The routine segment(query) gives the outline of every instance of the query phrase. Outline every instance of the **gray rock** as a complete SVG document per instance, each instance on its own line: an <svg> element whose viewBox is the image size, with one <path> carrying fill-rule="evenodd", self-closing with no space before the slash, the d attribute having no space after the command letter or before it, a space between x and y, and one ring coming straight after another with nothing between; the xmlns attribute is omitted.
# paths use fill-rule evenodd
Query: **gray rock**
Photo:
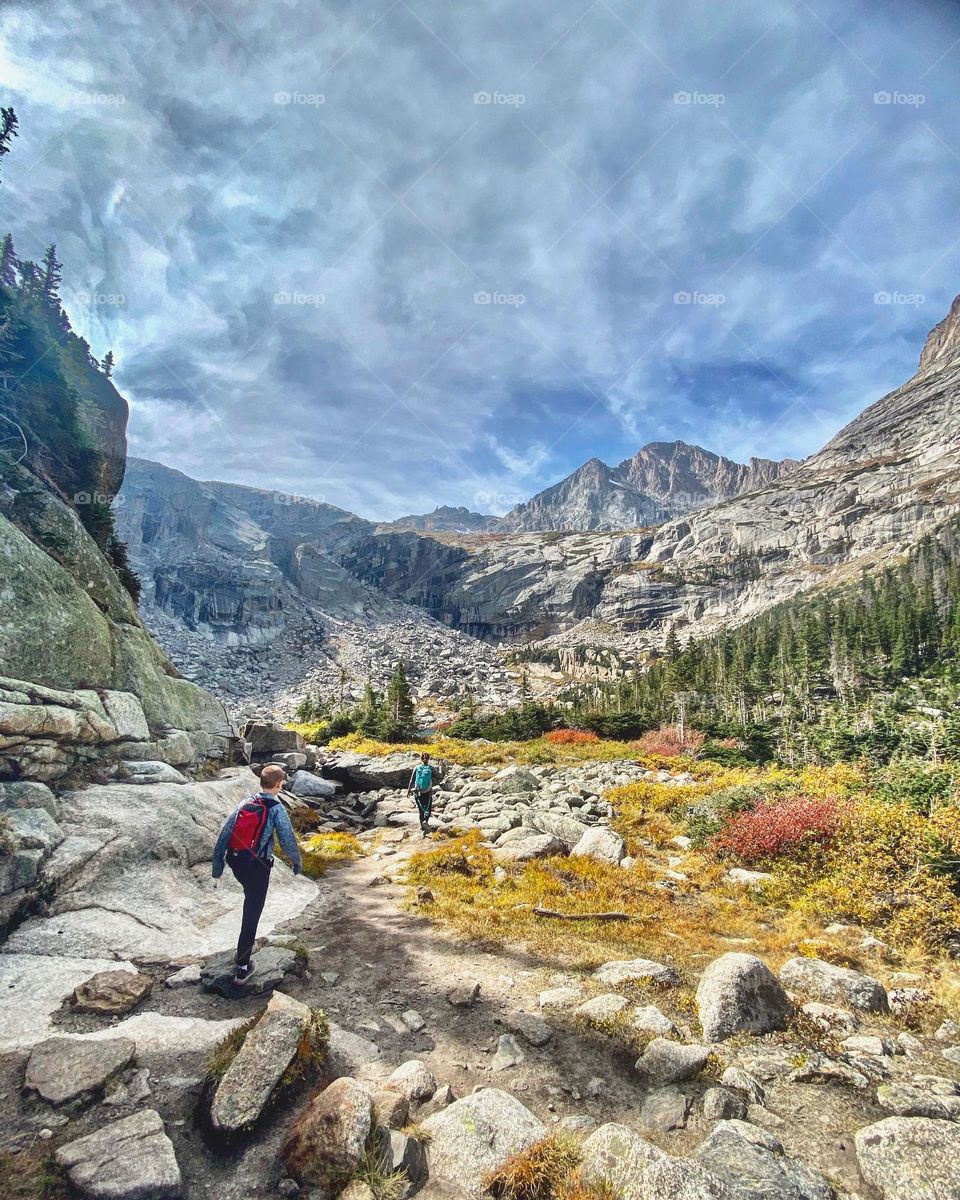
<svg viewBox="0 0 960 1200"><path fill-rule="evenodd" d="M401 1093L384 1089L370 1091L372 1103L372 1122L374 1126L378 1126L389 1130L400 1129L408 1122L410 1105L406 1096Z"/></svg>
<svg viewBox="0 0 960 1200"><path fill-rule="evenodd" d="M497 1050L490 1064L492 1071L498 1072L512 1068L524 1061L525 1055L516 1038L509 1034L499 1036Z"/></svg>
<svg viewBox="0 0 960 1200"><path fill-rule="evenodd" d="M400 1172L414 1185L420 1184L427 1178L428 1170L426 1148L422 1141L398 1131L392 1131L385 1141L385 1170L393 1172Z"/></svg>
<svg viewBox="0 0 960 1200"><path fill-rule="evenodd" d="M421 1123L430 1140L427 1149L430 1178L452 1184L471 1197L479 1198L485 1193L486 1179L515 1154L526 1149L547 1134L547 1128L513 1096L501 1090L487 1088L457 1101Z"/></svg>
<svg viewBox="0 0 960 1200"><path fill-rule="evenodd" d="M609 986L615 986L627 982L634 982L652 984L663 986L676 986L679 982L679 975L673 967L650 960L637 959L611 961L604 964L594 972L594 977L600 982Z"/></svg>
<svg viewBox="0 0 960 1200"><path fill-rule="evenodd" d="M437 1090L437 1082L421 1060L409 1060L397 1068L389 1077L386 1084L388 1089L395 1090L403 1095L411 1102L422 1102L431 1098Z"/></svg>
<svg viewBox="0 0 960 1200"><path fill-rule="evenodd" d="M16 809L26 809L43 808L55 822L59 816L59 805L52 791L43 783L31 781L0 782L0 812L9 812Z"/></svg>
<svg viewBox="0 0 960 1200"><path fill-rule="evenodd" d="M541 1047L549 1043L553 1035L553 1029L545 1020L532 1014L517 1012L506 1015L503 1019L503 1023L509 1031L518 1035L531 1045Z"/></svg>
<svg viewBox="0 0 960 1200"><path fill-rule="evenodd" d="M581 1000L583 992L579 986L561 986L541 991L538 1000L541 1010L560 1009L569 1008Z"/></svg>
<svg viewBox="0 0 960 1200"><path fill-rule="evenodd" d="M768 1200L771 1196L781 1200L834 1200L834 1191L825 1178L799 1161L786 1155L782 1144L775 1136L756 1126L740 1120L725 1120L717 1124L696 1152L696 1159L709 1171L727 1185L731 1196L739 1200Z"/></svg>
<svg viewBox="0 0 960 1200"><path fill-rule="evenodd" d="M174 767L165 762L152 760L136 760L123 762L119 776L126 782L133 784L155 784L159 783L176 784L186 784L190 783L188 777Z"/></svg>
<svg viewBox="0 0 960 1200"><path fill-rule="evenodd" d="M882 1108L896 1116L907 1117L922 1117L939 1120L960 1121L960 1088L955 1087L953 1094L940 1094L926 1086L918 1086L914 1083L899 1082L880 1086L877 1092L877 1101Z"/></svg>
<svg viewBox="0 0 960 1200"><path fill-rule="evenodd" d="M409 1031L415 1033L421 1032L426 1026L426 1022L419 1012L413 1009L404 1011L401 1015L401 1020Z"/></svg>
<svg viewBox="0 0 960 1200"><path fill-rule="evenodd" d="M577 1016L582 1017L590 1021L604 1021L611 1020L629 1006L629 1001L624 997L616 993L605 993L588 1000L579 1005L575 1011Z"/></svg>
<svg viewBox="0 0 960 1200"><path fill-rule="evenodd" d="M653 1036L668 1037L679 1037L679 1031L673 1022L654 1004L636 1009L632 1018L632 1025L639 1031Z"/></svg>
<svg viewBox="0 0 960 1200"><path fill-rule="evenodd" d="M584 856L615 865L619 864L626 855L626 844L621 836L608 827L596 826L586 831L570 852L572 857Z"/></svg>
<svg viewBox="0 0 960 1200"><path fill-rule="evenodd" d="M279 991L271 996L265 1012L246 1036L240 1050L219 1082L211 1106L211 1121L214 1128L228 1134L250 1129L256 1123L281 1077L296 1056L301 1041L312 1019L311 1011L307 1006Z"/></svg>
<svg viewBox="0 0 960 1200"><path fill-rule="evenodd" d="M304 770L297 770L286 785L293 794L300 797L333 798L338 790L336 784L332 781L324 779Z"/></svg>
<svg viewBox="0 0 960 1200"><path fill-rule="evenodd" d="M293 950L280 946L266 946L254 953L256 971L249 982L243 985L242 992L243 996L264 995L282 985L286 975L290 973L302 973L303 967ZM205 961L201 967L200 985L203 991L216 992L230 998L235 998L237 990L233 982L235 967L235 954L230 950Z"/></svg>
<svg viewBox="0 0 960 1200"><path fill-rule="evenodd" d="M184 967L167 978L165 984L168 988L177 989L190 986L196 986L200 984L201 976L201 967L198 962Z"/></svg>
<svg viewBox="0 0 960 1200"><path fill-rule="evenodd" d="M688 1045L657 1037L649 1043L635 1065L636 1071L649 1086L661 1086L678 1083L691 1079L700 1073L708 1062L711 1053L710 1046Z"/></svg>
<svg viewBox="0 0 960 1200"><path fill-rule="evenodd" d="M763 1105L765 1101L765 1091L760 1081L753 1074L741 1068L732 1066L723 1071L720 1081L721 1085L742 1093L753 1104Z"/></svg>
<svg viewBox="0 0 960 1200"><path fill-rule="evenodd" d="M553 835L569 853L580 841L584 832L584 825L572 817L557 812L529 811L523 817L524 824L541 833Z"/></svg>
<svg viewBox="0 0 960 1200"><path fill-rule="evenodd" d="M172 1143L165 1133L162 1120L155 1110L148 1109L112 1123L89 1135L60 1147L55 1154L57 1163L66 1170L72 1184L82 1196L91 1200L179 1200L182 1194L181 1175Z"/></svg>
<svg viewBox="0 0 960 1200"><path fill-rule="evenodd" d="M653 1132L665 1133L685 1127L692 1102L689 1097L673 1086L667 1086L656 1090L647 1096L641 1109L640 1118L642 1125Z"/></svg>
<svg viewBox="0 0 960 1200"><path fill-rule="evenodd" d="M746 1117L748 1108L746 1099L736 1092L724 1087L715 1087L707 1090L703 1097L703 1115L705 1120L712 1123L732 1119L742 1120Z"/></svg>
<svg viewBox="0 0 960 1200"><path fill-rule="evenodd" d="M66 1038L50 1038L36 1045L32 1051L26 1067L25 1088L50 1104L57 1105L80 1103L94 1099L102 1093L107 1083L131 1063L136 1051L135 1042L125 1038L90 1041Z"/></svg>
<svg viewBox="0 0 960 1200"><path fill-rule="evenodd" d="M343 1077L336 1080L312 1100L297 1118L283 1152L283 1159L289 1172L301 1185L339 1190L350 1178L363 1158L372 1125L372 1102L370 1096L355 1079Z"/></svg>
<svg viewBox="0 0 960 1200"><path fill-rule="evenodd" d="M847 1010L819 1002L813 1001L803 1005L801 1011L810 1018L821 1032L832 1034L853 1034L857 1028L857 1021L854 1015Z"/></svg>
<svg viewBox="0 0 960 1200"><path fill-rule="evenodd" d="M479 996L481 990L479 982L465 985L459 985L451 989L447 995L447 1000L450 1005L457 1008L472 1008Z"/></svg>
<svg viewBox="0 0 960 1200"><path fill-rule="evenodd" d="M523 835L496 846L493 853L496 860L500 862L525 862L565 853L566 849L562 841L552 834L527 830Z"/></svg>
<svg viewBox="0 0 960 1200"><path fill-rule="evenodd" d="M65 839L63 831L45 807L17 807L6 811L4 815L6 829L18 850L41 850L47 855Z"/></svg>
<svg viewBox="0 0 960 1200"><path fill-rule="evenodd" d="M582 1170L588 1182L608 1183L618 1200L732 1200L731 1194L722 1182L709 1174L701 1165L688 1159L674 1159L627 1127L615 1124L602 1125L582 1144Z"/></svg>
<svg viewBox="0 0 960 1200"><path fill-rule="evenodd" d="M786 988L829 1002L839 1002L860 1011L873 1012L887 1012L889 1007L885 989L876 979L860 972L836 966L818 959L801 957L789 960L780 970L780 980Z"/></svg>
<svg viewBox="0 0 960 1200"><path fill-rule="evenodd" d="M381 1052L378 1046L370 1040L340 1027L331 1022L329 1026L328 1065L331 1074L347 1076L357 1074L366 1065L380 1060Z"/></svg>
<svg viewBox="0 0 960 1200"><path fill-rule="evenodd" d="M710 963L702 975L696 994L696 1000L704 1036L710 1042L723 1041L740 1031L758 1035L786 1028L792 1010L786 992L771 970L757 956L741 953L727 953Z"/></svg>
<svg viewBox="0 0 960 1200"><path fill-rule="evenodd" d="M865 1180L879 1191L884 1200L955 1200L960 1194L960 1126L952 1122L918 1117L896 1117L888 1118L858 1131L855 1140L858 1163Z"/></svg>

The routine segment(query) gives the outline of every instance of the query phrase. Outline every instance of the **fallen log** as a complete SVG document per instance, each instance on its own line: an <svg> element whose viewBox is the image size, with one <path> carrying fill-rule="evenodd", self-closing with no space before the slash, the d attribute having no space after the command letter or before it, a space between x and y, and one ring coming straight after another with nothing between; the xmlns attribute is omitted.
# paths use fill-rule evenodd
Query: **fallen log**
<svg viewBox="0 0 960 1200"><path fill-rule="evenodd" d="M636 919L632 914L614 911L570 914L547 909L537 905L533 910L535 915L542 917L575 921L628 921Z"/></svg>

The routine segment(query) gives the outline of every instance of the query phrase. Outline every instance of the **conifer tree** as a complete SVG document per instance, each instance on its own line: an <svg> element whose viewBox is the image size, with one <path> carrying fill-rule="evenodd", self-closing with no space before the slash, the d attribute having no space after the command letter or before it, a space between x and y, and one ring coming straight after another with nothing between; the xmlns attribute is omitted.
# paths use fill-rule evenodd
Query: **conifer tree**
<svg viewBox="0 0 960 1200"><path fill-rule="evenodd" d="M59 289L62 277L62 265L56 257L56 245L52 242L45 250L42 267L41 294L44 305L53 312L58 312L60 307L60 300Z"/></svg>
<svg viewBox="0 0 960 1200"><path fill-rule="evenodd" d="M105 355L101 361L100 366L105 378L109 379L112 377L114 366L114 355L111 349Z"/></svg>
<svg viewBox="0 0 960 1200"><path fill-rule="evenodd" d="M17 261L12 234L7 232L0 246L0 285L13 289L17 283Z"/></svg>
<svg viewBox="0 0 960 1200"><path fill-rule="evenodd" d="M4 156L11 151L13 138L18 137L18 121L13 107L0 107L0 165Z"/></svg>
<svg viewBox="0 0 960 1200"><path fill-rule="evenodd" d="M387 688L386 705L389 716L396 726L401 729L407 729L411 723L414 712L414 705L408 680L406 674L403 661L399 660L396 665L394 672Z"/></svg>

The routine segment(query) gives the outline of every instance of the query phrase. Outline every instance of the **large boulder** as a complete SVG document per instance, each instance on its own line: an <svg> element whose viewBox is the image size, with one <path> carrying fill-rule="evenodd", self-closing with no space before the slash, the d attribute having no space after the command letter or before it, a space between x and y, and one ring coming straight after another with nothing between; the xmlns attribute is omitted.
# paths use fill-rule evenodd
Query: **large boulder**
<svg viewBox="0 0 960 1200"><path fill-rule="evenodd" d="M339 752L326 758L323 765L325 773L334 780L344 783L351 791L358 792L406 788L416 765L419 761L419 755L400 753L377 757L351 752Z"/></svg>
<svg viewBox="0 0 960 1200"><path fill-rule="evenodd" d="M546 1136L546 1127L515 1097L499 1089L485 1088L452 1104L424 1121L423 1128L429 1137L428 1156L430 1178L453 1184L469 1197L484 1196L487 1178L502 1166L509 1158Z"/></svg>
<svg viewBox="0 0 960 1200"><path fill-rule="evenodd" d="M570 852L572 857L585 856L617 866L626 856L626 844L621 836L608 827L598 826L586 830Z"/></svg>
<svg viewBox="0 0 960 1200"><path fill-rule="evenodd" d="M565 849L569 852L579 843L584 833L584 825L572 817L557 812L528 809L522 816L523 824L541 833L552 835L561 842Z"/></svg>
<svg viewBox="0 0 960 1200"><path fill-rule="evenodd" d="M136 1045L132 1040L114 1037L97 1041L58 1037L45 1040L34 1047L27 1064L24 1087L27 1091L54 1105L74 1105L93 1100L102 1095L107 1083L132 1062L136 1051Z"/></svg>
<svg viewBox="0 0 960 1200"><path fill-rule="evenodd" d="M288 752L303 752L306 745L302 735L293 730L278 726L271 722L251 721L241 727L240 736L244 741L249 743L252 756L259 760L268 759L276 754Z"/></svg>
<svg viewBox="0 0 960 1200"><path fill-rule="evenodd" d="M788 961L780 970L780 980L787 989L825 1001L843 1004L861 1011L876 1012L887 1012L889 1008L886 990L878 980L861 972L845 968L817 959L798 957Z"/></svg>
<svg viewBox="0 0 960 1200"><path fill-rule="evenodd" d="M297 770L289 781L287 786L296 796L303 797L331 799L336 795L338 790L337 786L333 781L322 778L306 770Z"/></svg>
<svg viewBox="0 0 960 1200"><path fill-rule="evenodd" d="M566 847L560 839L549 833L539 833L527 827L521 827L510 831L514 836L505 835L498 840L493 852L494 858L499 862L524 862L566 853Z"/></svg>
<svg viewBox="0 0 960 1200"><path fill-rule="evenodd" d="M768 1200L771 1196L781 1200L834 1200L834 1190L823 1175L786 1154L778 1138L757 1126L738 1119L720 1121L696 1151L696 1159L712 1174L723 1181L737 1200Z"/></svg>
<svg viewBox="0 0 960 1200"><path fill-rule="evenodd" d="M92 1200L179 1200L182 1194L182 1181L172 1142L166 1135L160 1115L154 1110L145 1110L108 1125L91 1134L60 1147L56 1152L56 1161L68 1174L70 1181L82 1197Z"/></svg>
<svg viewBox="0 0 960 1200"><path fill-rule="evenodd" d="M252 1128L262 1113L275 1087L296 1056L302 1039L308 1035L312 1017L309 1007L283 993L275 992L257 1023L247 1034L239 1051L220 1081L211 1104L211 1122L214 1128L224 1133L231 1134Z"/></svg>
<svg viewBox="0 0 960 1200"><path fill-rule="evenodd" d="M490 782L493 789L498 792L505 795L531 794L539 792L541 785L541 781L530 769L515 764L504 768L497 772Z"/></svg>
<svg viewBox="0 0 960 1200"><path fill-rule="evenodd" d="M730 952L711 962L702 975L696 994L696 1001L704 1037L711 1042L722 1041L741 1031L759 1035L786 1028L792 1009L785 990L771 970L758 958L750 954Z"/></svg>
<svg viewBox="0 0 960 1200"><path fill-rule="evenodd" d="M675 1159L647 1141L642 1136L625 1126L616 1124L605 1124L590 1135L582 1145L582 1171L588 1183L609 1186L617 1200L734 1200L733 1195L723 1183L710 1174L699 1164L687 1159Z"/></svg>
<svg viewBox="0 0 960 1200"><path fill-rule="evenodd" d="M865 1180L881 1194L884 1200L955 1200L960 1194L960 1126L954 1122L917 1117L890 1117L857 1132L855 1141L858 1163Z"/></svg>
<svg viewBox="0 0 960 1200"><path fill-rule="evenodd" d="M372 1126L372 1101L366 1090L353 1078L343 1077L336 1080L310 1102L297 1118L283 1151L285 1166L294 1179L308 1189L312 1187L336 1191L350 1179L363 1157Z"/></svg>

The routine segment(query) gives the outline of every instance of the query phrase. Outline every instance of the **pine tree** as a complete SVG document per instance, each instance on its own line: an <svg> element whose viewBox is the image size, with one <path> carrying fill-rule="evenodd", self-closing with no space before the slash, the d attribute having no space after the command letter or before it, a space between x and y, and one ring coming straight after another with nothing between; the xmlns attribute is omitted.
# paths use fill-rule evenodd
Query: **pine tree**
<svg viewBox="0 0 960 1200"><path fill-rule="evenodd" d="M18 121L13 107L2 107L0 111L0 165L3 158L11 149L12 139L18 136Z"/></svg>
<svg viewBox="0 0 960 1200"><path fill-rule="evenodd" d="M397 664L387 689L386 702L387 710L390 718L398 728L405 730L410 726L414 712L414 704L412 699L410 687L402 659Z"/></svg>
<svg viewBox="0 0 960 1200"><path fill-rule="evenodd" d="M17 283L17 261L12 234L8 232L0 246L0 285L13 289Z"/></svg>
<svg viewBox="0 0 960 1200"><path fill-rule="evenodd" d="M108 380L112 377L114 366L114 355L112 350L109 350L101 361L100 366L104 375ZM368 684L369 687L369 679Z"/></svg>
<svg viewBox="0 0 960 1200"><path fill-rule="evenodd" d="M42 271L41 294L44 305L52 311L57 312L60 307L60 300L59 289L62 277L62 265L56 257L56 246L52 242L46 249L44 254Z"/></svg>

